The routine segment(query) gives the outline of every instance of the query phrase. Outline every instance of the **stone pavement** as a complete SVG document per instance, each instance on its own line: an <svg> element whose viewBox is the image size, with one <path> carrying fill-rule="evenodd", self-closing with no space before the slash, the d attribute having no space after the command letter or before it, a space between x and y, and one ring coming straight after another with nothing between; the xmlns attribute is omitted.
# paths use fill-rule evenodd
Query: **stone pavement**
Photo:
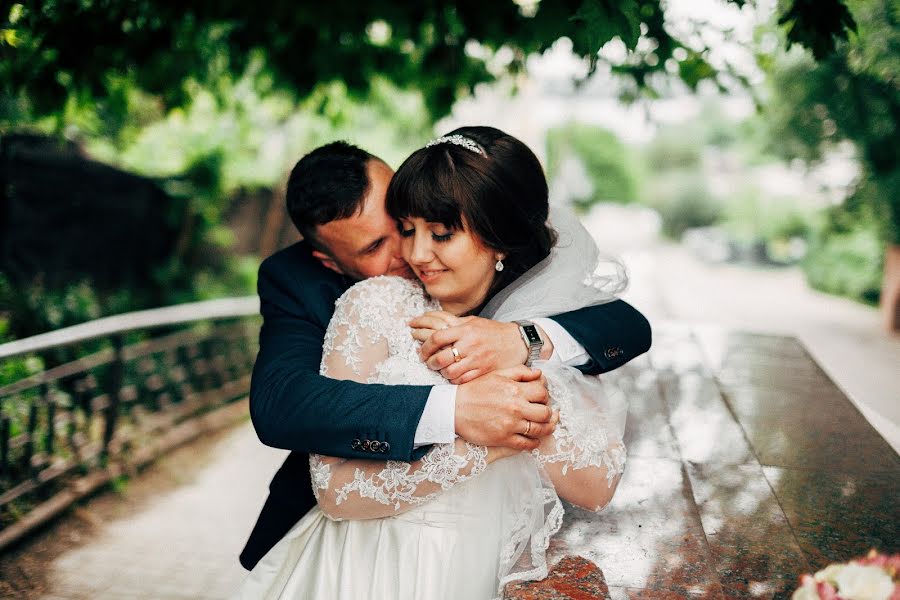
<svg viewBox="0 0 900 600"><path fill-rule="evenodd" d="M573 573L585 575L576 587L563 576L509 590L514 598L580 598L787 597L800 573L866 553L873 546L886 551L900 551L900 459L794 339L744 334L682 325L656 328L654 350L611 376L633 393L626 440L630 461L613 503L598 516L569 507L563 529L552 543L553 555L583 557L598 566L602 585L591 587L589 564L571 560ZM180 451L131 484L123 496L109 495L90 503L72 518L93 523L83 537L51 552L41 548L72 529L64 522L15 556L0 560L1 590L10 597L56 599L227 598L244 576L236 559L282 455L259 445L248 423L210 441ZM144 488L162 471L171 480L161 492Z"/></svg>
<svg viewBox="0 0 900 600"><path fill-rule="evenodd" d="M577 565L578 586L564 576L518 586L508 596L515 599L662 598L788 598L802 572L813 572L831 562L862 556L872 547L889 552L900 552L900 459L794 338L737 333L719 329L681 326L658 328L649 358L638 359L612 376L633 389L626 439L629 457L625 475L610 506L600 516L569 507L562 531L550 543L555 555L587 558L600 569L591 577L589 566Z"/></svg>
<svg viewBox="0 0 900 600"><path fill-rule="evenodd" d="M9 557L0 557L0 598L59 600L224 599L240 585L245 572L236 559L261 507L270 479L287 453L262 446L249 422L173 452L126 486L119 494L111 493L92 501Z"/></svg>

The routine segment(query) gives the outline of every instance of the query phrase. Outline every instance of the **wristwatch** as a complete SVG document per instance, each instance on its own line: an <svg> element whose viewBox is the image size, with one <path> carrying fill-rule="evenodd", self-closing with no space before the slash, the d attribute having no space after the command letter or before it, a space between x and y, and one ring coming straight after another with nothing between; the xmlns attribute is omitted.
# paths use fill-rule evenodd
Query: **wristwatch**
<svg viewBox="0 0 900 600"><path fill-rule="evenodd" d="M542 347L544 343L537 328L532 322L525 320L514 321L519 327L519 331L529 353L524 365L530 367L534 361L539 359Z"/></svg>

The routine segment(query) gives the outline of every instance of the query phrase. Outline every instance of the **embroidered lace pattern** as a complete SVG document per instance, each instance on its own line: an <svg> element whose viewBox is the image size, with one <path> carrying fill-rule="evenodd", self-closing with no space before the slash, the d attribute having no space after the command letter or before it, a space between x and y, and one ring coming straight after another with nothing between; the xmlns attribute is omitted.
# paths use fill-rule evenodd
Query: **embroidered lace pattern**
<svg viewBox="0 0 900 600"><path fill-rule="evenodd" d="M608 434L609 428L603 425L604 416L595 414L583 415L576 407L573 386L567 385L559 374L547 373L548 390L551 400L551 405L560 410L560 422L553 434L555 445L555 451L551 453L534 450L533 455L539 464L562 463L563 475L570 469L582 469L588 467L602 467L606 469L608 485L612 485L617 478L623 474L626 460L625 447L621 440L610 440Z"/></svg>
<svg viewBox="0 0 900 600"><path fill-rule="evenodd" d="M320 373L327 375L339 369L348 370L354 379L371 383L432 385L446 382L440 374L430 370L418 357L418 343L412 337L407 322L414 317L431 310L440 310L439 304L429 299L417 282L394 277L377 277L356 284L337 301L335 313L326 333ZM354 518L371 518L386 515L385 506L396 512L427 502L440 493L483 472L486 467L487 449L461 441L451 444L437 444L421 459L413 463L398 461L344 460L312 454L310 458L310 470L313 490L324 511L337 521L342 511L329 511L328 506L339 507L350 501L353 507L347 509Z"/></svg>
<svg viewBox="0 0 900 600"><path fill-rule="evenodd" d="M330 465L324 462L319 454L311 454L309 459L311 479L313 492L317 500L319 499L319 491L328 488L331 480L331 472Z"/></svg>
<svg viewBox="0 0 900 600"><path fill-rule="evenodd" d="M408 369L412 364L417 366L404 374L404 383L425 383L430 384L447 382L439 375L423 365L417 354L417 345L407 325L408 320L427 311L440 310L440 305L426 296L417 282L397 277L382 276L366 280L355 285L337 300L334 315L326 332L320 369L322 375L329 376L329 357L339 357L364 381L377 383L390 376L379 370L385 361ZM378 363L370 365L366 373L361 372L361 356L364 349L380 343L387 343L387 352Z"/></svg>
<svg viewBox="0 0 900 600"><path fill-rule="evenodd" d="M440 444L424 456L419 467L412 471L410 463L398 461L387 461L386 467L378 473L367 476L367 472L357 468L352 480L337 490L337 504L343 503L352 492L386 505L393 505L396 511L401 508L402 503L413 505L425 503L438 495L439 491L423 495L416 495L417 487L424 482L438 483L441 490L446 490L481 473L487 466L486 460L487 452L486 448L466 443L467 453L462 456L455 454L454 444ZM470 467L469 473L465 473L466 467Z"/></svg>

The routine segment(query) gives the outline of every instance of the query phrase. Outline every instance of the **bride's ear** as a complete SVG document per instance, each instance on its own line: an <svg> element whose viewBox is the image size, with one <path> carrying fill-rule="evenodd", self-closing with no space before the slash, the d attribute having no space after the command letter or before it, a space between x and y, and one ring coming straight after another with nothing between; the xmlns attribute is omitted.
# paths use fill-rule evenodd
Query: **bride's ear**
<svg viewBox="0 0 900 600"><path fill-rule="evenodd" d="M343 275L344 273L334 260L326 254L318 250L312 250L312 256L318 260L322 265L331 270L339 274Z"/></svg>

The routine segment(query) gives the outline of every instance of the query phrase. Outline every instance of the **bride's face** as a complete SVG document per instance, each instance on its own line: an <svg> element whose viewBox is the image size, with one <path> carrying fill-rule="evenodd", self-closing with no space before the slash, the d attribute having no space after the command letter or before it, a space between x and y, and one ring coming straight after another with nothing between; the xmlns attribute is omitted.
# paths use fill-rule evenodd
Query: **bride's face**
<svg viewBox="0 0 900 600"><path fill-rule="evenodd" d="M411 217L400 220L401 250L403 257L423 284L427 293L441 303L443 309L454 314L463 314L479 306L485 299L495 274L495 264L501 257L498 253L486 247L466 228L459 230L450 230L442 224L430 222L418 217Z"/></svg>

